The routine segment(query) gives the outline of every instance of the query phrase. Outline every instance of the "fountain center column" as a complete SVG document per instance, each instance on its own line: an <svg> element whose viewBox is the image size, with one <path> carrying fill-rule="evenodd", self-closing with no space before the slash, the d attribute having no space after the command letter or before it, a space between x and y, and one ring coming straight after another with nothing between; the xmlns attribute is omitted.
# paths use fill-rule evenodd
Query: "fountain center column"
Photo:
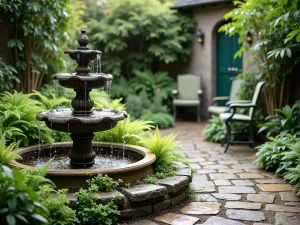
<svg viewBox="0 0 300 225"><path fill-rule="evenodd" d="M82 168L92 166L94 163L94 159L96 156L96 154L92 146L92 140L95 134L91 133L73 133L70 135L73 141L73 146L72 150L69 154L69 158L71 159L70 163L72 167L77 168Z"/></svg>

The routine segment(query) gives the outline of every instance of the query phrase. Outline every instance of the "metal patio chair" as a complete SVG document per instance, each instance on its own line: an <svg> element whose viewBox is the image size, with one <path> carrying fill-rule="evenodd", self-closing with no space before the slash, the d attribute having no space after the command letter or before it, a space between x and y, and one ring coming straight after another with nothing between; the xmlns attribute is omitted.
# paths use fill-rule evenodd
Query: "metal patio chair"
<svg viewBox="0 0 300 225"><path fill-rule="evenodd" d="M256 109L259 96L262 91L263 88L266 83L265 81L260 81L256 86L253 96L252 101L249 103L236 103L234 102L230 104L229 105L230 112L222 113L218 116L225 122L226 128L226 135L222 145L226 144L225 148L224 153L226 153L228 149L230 144L235 143L249 144L253 147L254 143L253 127L255 124L254 114ZM249 123L249 130L248 141L235 141L231 140L231 131L230 122L234 122ZM249 113L247 114L242 114L236 113L236 109L242 109L240 108L249 109Z"/></svg>

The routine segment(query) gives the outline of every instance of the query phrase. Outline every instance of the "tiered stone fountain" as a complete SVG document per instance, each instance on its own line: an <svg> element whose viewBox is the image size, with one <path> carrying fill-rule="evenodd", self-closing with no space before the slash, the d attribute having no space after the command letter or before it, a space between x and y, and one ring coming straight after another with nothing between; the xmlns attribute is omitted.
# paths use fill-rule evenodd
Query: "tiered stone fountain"
<svg viewBox="0 0 300 225"><path fill-rule="evenodd" d="M76 92L76 96L72 101L72 108L58 109L48 110L37 114L37 120L44 121L49 128L58 131L71 133L73 143L57 143L53 145L40 145L24 149L20 153L23 159L13 163L14 167L25 168L29 166L38 166L53 158L53 162L48 172L48 176L55 182L58 187L69 188L77 188L86 186L86 180L93 174L103 173L113 177L121 178L126 182L133 182L154 172L152 166L155 160L155 155L149 153L141 147L110 143L92 143L93 133L111 129L115 127L118 121L124 120L127 116L126 112L107 109L93 109L94 103L89 94L92 89L101 88L112 82L113 76L109 74L97 73L91 73L91 69L89 65L93 60L97 60L97 56L102 55L101 51L95 50L91 50L87 47L88 43L88 38L85 30L82 30L81 35L78 40L79 45L78 49L65 51L79 66L75 69L76 73L58 73L53 75L52 78L65 88L72 88Z"/></svg>

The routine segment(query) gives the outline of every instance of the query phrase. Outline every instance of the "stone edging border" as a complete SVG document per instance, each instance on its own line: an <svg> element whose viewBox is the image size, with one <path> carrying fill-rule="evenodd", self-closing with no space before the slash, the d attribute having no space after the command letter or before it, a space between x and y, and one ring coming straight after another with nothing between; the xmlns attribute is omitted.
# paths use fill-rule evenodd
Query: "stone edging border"
<svg viewBox="0 0 300 225"><path fill-rule="evenodd" d="M192 180L192 170L184 165L180 165L180 167L177 171L175 176L167 177L163 179L158 179L157 184L139 184L132 187L127 188L123 187L111 192L99 192L97 195L97 203L106 204L115 197L117 205L121 212L120 221L135 219L139 217L147 216L173 206L175 206L186 199L188 195L187 191L188 187ZM71 208L76 208L77 199L75 195L71 193L67 193L70 204Z"/></svg>

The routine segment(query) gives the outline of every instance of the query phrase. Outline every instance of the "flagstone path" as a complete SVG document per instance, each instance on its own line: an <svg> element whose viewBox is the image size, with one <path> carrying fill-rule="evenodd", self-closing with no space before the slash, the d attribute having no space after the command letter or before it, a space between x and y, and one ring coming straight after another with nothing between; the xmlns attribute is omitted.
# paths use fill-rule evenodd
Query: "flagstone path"
<svg viewBox="0 0 300 225"><path fill-rule="evenodd" d="M175 127L170 129L162 130L162 135L173 134L178 134L177 140L181 141L182 151L186 156L195 172L191 186L194 191L195 195L194 199L171 212L162 211L159 215L155 215L149 219L135 221L132 225L201 225L268 225L272 224L281 225L300 225L300 198L296 197L291 191L293 187L274 173L266 171L253 164L255 157L255 150L244 145L240 145L230 146L228 153L223 153L223 148L218 144L206 142L201 133L206 123L199 124L191 122L177 122ZM125 225L130 223L122 223Z"/></svg>

